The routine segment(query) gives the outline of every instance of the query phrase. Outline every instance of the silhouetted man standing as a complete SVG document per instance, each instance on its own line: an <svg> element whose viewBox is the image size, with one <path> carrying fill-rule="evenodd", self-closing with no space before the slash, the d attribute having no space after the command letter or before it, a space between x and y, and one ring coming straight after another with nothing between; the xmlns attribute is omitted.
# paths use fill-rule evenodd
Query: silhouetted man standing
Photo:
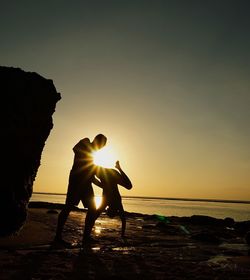
<svg viewBox="0 0 250 280"><path fill-rule="evenodd" d="M91 144L90 139L85 138L81 140L74 146L73 150L75 154L72 168L70 172L69 179L67 195L65 205L58 217L58 221L56 233L55 241L63 245L67 245L69 244L62 239L62 232L70 211L82 201L84 207L88 209L85 220L85 225L83 237L83 242L88 242L92 240L90 236L93 225L95 218L96 212L96 208L94 200L94 193L92 183L97 184L95 185L100 186L100 182L95 178L95 166L93 162L93 152L100 149L106 145L107 139L103 134L97 134Z"/></svg>

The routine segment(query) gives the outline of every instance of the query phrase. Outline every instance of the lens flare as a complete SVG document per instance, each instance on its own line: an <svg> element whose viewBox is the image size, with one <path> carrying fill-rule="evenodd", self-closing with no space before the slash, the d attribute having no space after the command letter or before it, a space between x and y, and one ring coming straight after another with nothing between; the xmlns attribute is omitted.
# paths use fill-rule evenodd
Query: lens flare
<svg viewBox="0 0 250 280"><path fill-rule="evenodd" d="M109 168L114 168L116 160L116 158L113 151L110 147L105 147L99 150L94 152L93 154L94 164L102 167Z"/></svg>
<svg viewBox="0 0 250 280"><path fill-rule="evenodd" d="M102 197L100 196L96 196L94 197L95 201L96 208L99 208L102 202Z"/></svg>

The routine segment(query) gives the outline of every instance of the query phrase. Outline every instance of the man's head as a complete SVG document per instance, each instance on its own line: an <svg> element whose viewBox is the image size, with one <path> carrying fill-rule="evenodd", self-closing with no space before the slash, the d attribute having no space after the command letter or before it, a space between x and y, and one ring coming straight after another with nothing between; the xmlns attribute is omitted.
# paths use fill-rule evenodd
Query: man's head
<svg viewBox="0 0 250 280"><path fill-rule="evenodd" d="M90 149L91 145L90 147L91 144L89 138L85 138L81 139L73 148L73 151L76 153L80 153L85 152Z"/></svg>
<svg viewBox="0 0 250 280"><path fill-rule="evenodd" d="M98 150L105 146L107 141L107 137L102 134L98 134L98 136L97 134L92 142L93 149Z"/></svg>

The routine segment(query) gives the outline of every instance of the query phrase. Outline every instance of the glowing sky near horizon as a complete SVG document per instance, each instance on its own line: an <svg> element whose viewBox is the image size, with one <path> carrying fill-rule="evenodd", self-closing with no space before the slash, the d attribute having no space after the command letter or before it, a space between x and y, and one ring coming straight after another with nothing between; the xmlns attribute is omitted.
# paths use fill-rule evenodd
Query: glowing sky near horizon
<svg viewBox="0 0 250 280"><path fill-rule="evenodd" d="M67 191L68 176L73 160L73 147L81 138L88 137L92 140L97 133L104 133L108 138L107 145L116 151L116 156L133 183L133 190L120 189L123 195L171 197L230 199L250 200L250 51L250 2L241 0L205 1L165 1L132 0L120 1L68 1L64 0L44 1L16 1L1 2L0 15L0 65L19 67L26 71L34 71L47 78L52 79L62 98L57 104L53 118L54 126L44 148L40 166L34 186L34 191L63 193Z"/></svg>

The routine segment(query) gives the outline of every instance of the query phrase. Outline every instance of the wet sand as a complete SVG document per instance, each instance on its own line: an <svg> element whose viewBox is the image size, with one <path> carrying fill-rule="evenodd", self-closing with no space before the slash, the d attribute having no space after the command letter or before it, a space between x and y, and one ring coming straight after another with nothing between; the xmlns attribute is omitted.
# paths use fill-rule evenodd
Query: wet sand
<svg viewBox="0 0 250 280"><path fill-rule="evenodd" d="M145 215L134 213L128 213L126 236L126 241L120 238L121 223L119 219L109 219L105 213L97 220L93 232L93 236L98 242L82 248L64 248L51 246L54 236L60 206L49 204L32 204L29 209L28 219L22 230L12 237L0 238L0 279L127 279L246 279L250 279L250 264L249 247L246 242L245 235L249 228L250 221L238 223L231 220L219 220L204 216L182 217L163 217L155 215ZM81 242L83 225L86 213L82 211L72 211L65 226L64 235L65 240L76 244Z"/></svg>

